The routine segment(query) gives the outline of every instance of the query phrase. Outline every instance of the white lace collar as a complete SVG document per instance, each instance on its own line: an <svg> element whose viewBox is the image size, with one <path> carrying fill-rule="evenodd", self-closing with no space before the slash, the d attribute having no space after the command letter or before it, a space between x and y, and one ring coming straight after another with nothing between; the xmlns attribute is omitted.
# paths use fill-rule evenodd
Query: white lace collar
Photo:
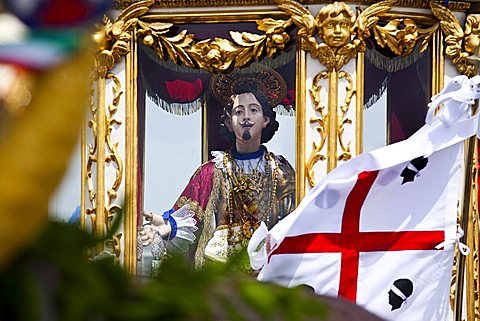
<svg viewBox="0 0 480 321"><path fill-rule="evenodd" d="M223 157L225 153L224 151L212 151L211 154L213 157L212 161L215 163L215 167L221 169L225 168L224 167L223 161Z"/></svg>

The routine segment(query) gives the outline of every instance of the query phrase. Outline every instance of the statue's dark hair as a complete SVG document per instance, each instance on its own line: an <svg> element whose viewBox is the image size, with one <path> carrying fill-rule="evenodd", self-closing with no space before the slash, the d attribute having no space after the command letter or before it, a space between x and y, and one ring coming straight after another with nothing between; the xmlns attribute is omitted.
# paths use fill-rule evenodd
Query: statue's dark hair
<svg viewBox="0 0 480 321"><path fill-rule="evenodd" d="M232 143L235 143L235 134L229 130L225 124L225 121L230 117L233 106L233 100L235 96L246 93L251 93L254 95L261 105L264 117L268 117L270 120L266 127L262 130L261 142L262 144L270 141L279 127L279 123L276 119L276 113L273 109L269 100L262 91L258 90L256 86L248 82L245 82L235 88L224 109L223 113L221 117L221 127L220 131L222 136Z"/></svg>

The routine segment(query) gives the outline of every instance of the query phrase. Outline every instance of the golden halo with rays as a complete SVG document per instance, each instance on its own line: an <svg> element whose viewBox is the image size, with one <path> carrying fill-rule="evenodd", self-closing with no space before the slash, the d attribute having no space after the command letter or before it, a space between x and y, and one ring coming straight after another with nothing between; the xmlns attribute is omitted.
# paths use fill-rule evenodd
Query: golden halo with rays
<svg viewBox="0 0 480 321"><path fill-rule="evenodd" d="M249 70L245 71L237 70L227 74L216 74L212 76L210 83L211 91L216 100L224 106L227 104L231 96L235 93L237 88L246 84L249 84L264 94L273 108L280 104L286 96L287 88L285 81L281 75L274 70L265 67L256 71Z"/></svg>

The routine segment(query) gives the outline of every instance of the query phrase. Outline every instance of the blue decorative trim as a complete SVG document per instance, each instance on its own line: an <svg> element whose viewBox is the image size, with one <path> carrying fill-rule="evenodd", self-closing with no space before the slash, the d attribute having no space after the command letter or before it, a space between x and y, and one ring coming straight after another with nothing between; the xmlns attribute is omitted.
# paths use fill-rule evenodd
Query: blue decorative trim
<svg viewBox="0 0 480 321"><path fill-rule="evenodd" d="M175 212L173 208L169 210L164 212L163 215L162 214L164 220L168 220L172 213L173 214Z"/></svg>
<svg viewBox="0 0 480 321"><path fill-rule="evenodd" d="M265 153L265 150L263 146L260 146L260 147L257 151L249 153L240 153L235 149L234 148L232 152L234 159L245 160L253 159L257 158L261 156Z"/></svg>
<svg viewBox="0 0 480 321"><path fill-rule="evenodd" d="M176 220L170 215L172 214L176 211L173 208L169 210L164 212L162 216L164 220L169 222L171 227L171 231L170 234L163 238L166 240L171 240L176 237L177 231L177 225Z"/></svg>
<svg viewBox="0 0 480 321"><path fill-rule="evenodd" d="M176 237L177 231L177 224L175 219L171 216L169 218L170 225L172 229L171 232L168 237L168 240L171 240Z"/></svg>

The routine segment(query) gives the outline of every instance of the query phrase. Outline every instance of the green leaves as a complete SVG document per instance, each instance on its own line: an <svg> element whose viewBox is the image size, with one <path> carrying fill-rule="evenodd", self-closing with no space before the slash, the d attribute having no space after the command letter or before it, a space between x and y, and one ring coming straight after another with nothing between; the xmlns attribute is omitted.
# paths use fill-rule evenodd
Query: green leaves
<svg viewBox="0 0 480 321"><path fill-rule="evenodd" d="M104 315L110 306L114 306L119 294L128 293L130 286L129 281L126 275L119 267L108 261L89 262L85 255L85 250L89 247L93 246L96 242L90 235L72 226L51 222L36 242L12 264L0 273L0 292L2 296L16 291L17 295L8 302L0 300L1 311L11 311L10 319L1 314L0 319L23 320L37 320L41 319L74 321L79 320L88 320L97 315ZM16 285L22 285L19 289L15 290ZM32 310L31 306L39 308Z"/></svg>
<svg viewBox="0 0 480 321"><path fill-rule="evenodd" d="M129 279L122 269L111 260L106 259L93 262L87 259L85 254L87 249L93 247L97 241L85 232L68 225L50 222L37 241L12 264L0 272L0 320L64 320L68 321L99 320L137 321L158 320L193 320L197 321L224 320L234 321L275 320L305 320L308 316L317 321L325 316L326 308L311 292L302 288L288 289L268 284L257 282L255 278L239 271L245 266L245 253L240 253L234 262L227 265L210 264L199 270L195 270L180 257L174 257L164 262L156 279L136 283Z"/></svg>

